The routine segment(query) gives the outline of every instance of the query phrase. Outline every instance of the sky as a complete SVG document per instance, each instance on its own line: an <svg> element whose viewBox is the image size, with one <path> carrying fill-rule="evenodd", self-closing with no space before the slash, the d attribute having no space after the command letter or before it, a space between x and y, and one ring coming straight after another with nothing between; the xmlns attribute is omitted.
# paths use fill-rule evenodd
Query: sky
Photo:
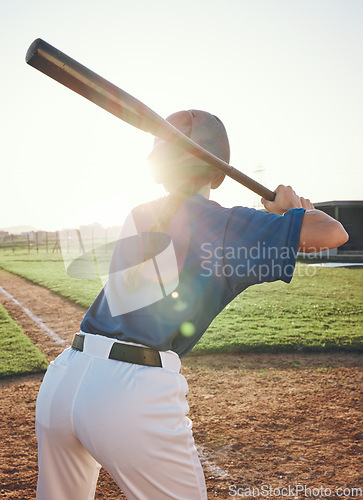
<svg viewBox="0 0 363 500"><path fill-rule="evenodd" d="M217 115L227 127L231 148L231 165L273 190L280 184L291 185L298 194L314 202L363 199L363 2L359 0L158 0L31 0L0 0L1 89L0 154L1 165L0 230L24 224L43 230L61 229L71 222L82 223L98 222L106 227L122 224L124 212L136 205L163 195L163 189L152 181L146 158L152 147L154 137L125 123L26 64L24 55L34 39L41 38L137 98L163 117L182 109L201 109ZM226 207L238 205L258 207L259 197L231 179L226 179L220 188L210 197Z"/></svg>

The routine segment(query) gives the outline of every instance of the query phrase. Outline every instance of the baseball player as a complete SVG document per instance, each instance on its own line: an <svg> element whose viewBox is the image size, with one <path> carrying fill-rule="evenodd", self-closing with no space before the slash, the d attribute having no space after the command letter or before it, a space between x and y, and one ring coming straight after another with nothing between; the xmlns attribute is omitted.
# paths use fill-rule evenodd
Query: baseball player
<svg viewBox="0 0 363 500"><path fill-rule="evenodd" d="M71 347L67 349L49 366L38 395L36 413L36 431L38 442L39 469L37 500L84 500L94 498L98 474L101 466L107 470L128 498L136 500L198 500L207 498L205 481L193 438L186 397L188 386L180 371L181 360L196 344L212 321L228 303L249 286L266 281L291 281L298 250L307 252L336 247L346 242L347 235L340 223L314 208L309 200L297 196L291 187L278 186L274 202L262 200L267 212L241 207L225 208L209 199L210 190L219 187L225 175L169 143L156 139L149 159L155 181L164 185L168 196L135 208L125 223L111 262L109 280L86 314ZM167 119L190 138L224 161L229 162L229 142L222 121L207 112L193 110L174 113Z"/></svg>

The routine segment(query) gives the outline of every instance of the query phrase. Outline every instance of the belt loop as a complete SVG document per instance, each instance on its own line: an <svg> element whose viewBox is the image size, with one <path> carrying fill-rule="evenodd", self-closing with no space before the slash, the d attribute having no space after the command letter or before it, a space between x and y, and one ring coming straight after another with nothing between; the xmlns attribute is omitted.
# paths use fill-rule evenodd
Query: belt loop
<svg viewBox="0 0 363 500"><path fill-rule="evenodd" d="M84 349L83 347L84 352L90 355L104 359L108 359L113 344L112 340L106 337L102 337L97 335L93 335L89 334L90 335L85 335L84 342Z"/></svg>
<svg viewBox="0 0 363 500"><path fill-rule="evenodd" d="M171 351L159 351L160 357L161 357L162 367L167 370L170 371L179 373L180 371L181 365L181 361L179 357L175 352Z"/></svg>

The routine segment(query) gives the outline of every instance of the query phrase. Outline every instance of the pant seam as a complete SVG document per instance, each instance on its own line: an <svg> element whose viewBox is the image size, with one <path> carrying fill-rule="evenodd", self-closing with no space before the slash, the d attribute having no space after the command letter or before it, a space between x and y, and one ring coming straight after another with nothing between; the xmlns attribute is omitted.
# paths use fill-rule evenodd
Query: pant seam
<svg viewBox="0 0 363 500"><path fill-rule="evenodd" d="M78 382L77 390L75 391L70 410L70 421L71 427L75 436L79 439L74 425L74 410L76 402L77 397L84 379L90 368L93 362L93 357L89 356L86 356L90 359L87 366L84 370L82 375L79 381ZM78 353L81 357L84 353Z"/></svg>

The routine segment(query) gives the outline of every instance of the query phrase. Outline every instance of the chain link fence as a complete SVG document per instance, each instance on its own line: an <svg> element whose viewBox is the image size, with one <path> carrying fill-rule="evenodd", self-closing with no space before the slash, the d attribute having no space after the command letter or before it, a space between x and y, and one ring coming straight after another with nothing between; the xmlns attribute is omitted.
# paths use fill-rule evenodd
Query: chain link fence
<svg viewBox="0 0 363 500"><path fill-rule="evenodd" d="M67 254L68 253L74 253L77 248L80 254L93 249L100 249L106 253L112 252L121 230L121 227L114 227L110 228L81 226L79 229L64 229L60 231L49 232L45 231L32 231L19 234L11 234L4 231L0 231L0 249L6 249L10 250L14 253L30 253L35 252Z"/></svg>

